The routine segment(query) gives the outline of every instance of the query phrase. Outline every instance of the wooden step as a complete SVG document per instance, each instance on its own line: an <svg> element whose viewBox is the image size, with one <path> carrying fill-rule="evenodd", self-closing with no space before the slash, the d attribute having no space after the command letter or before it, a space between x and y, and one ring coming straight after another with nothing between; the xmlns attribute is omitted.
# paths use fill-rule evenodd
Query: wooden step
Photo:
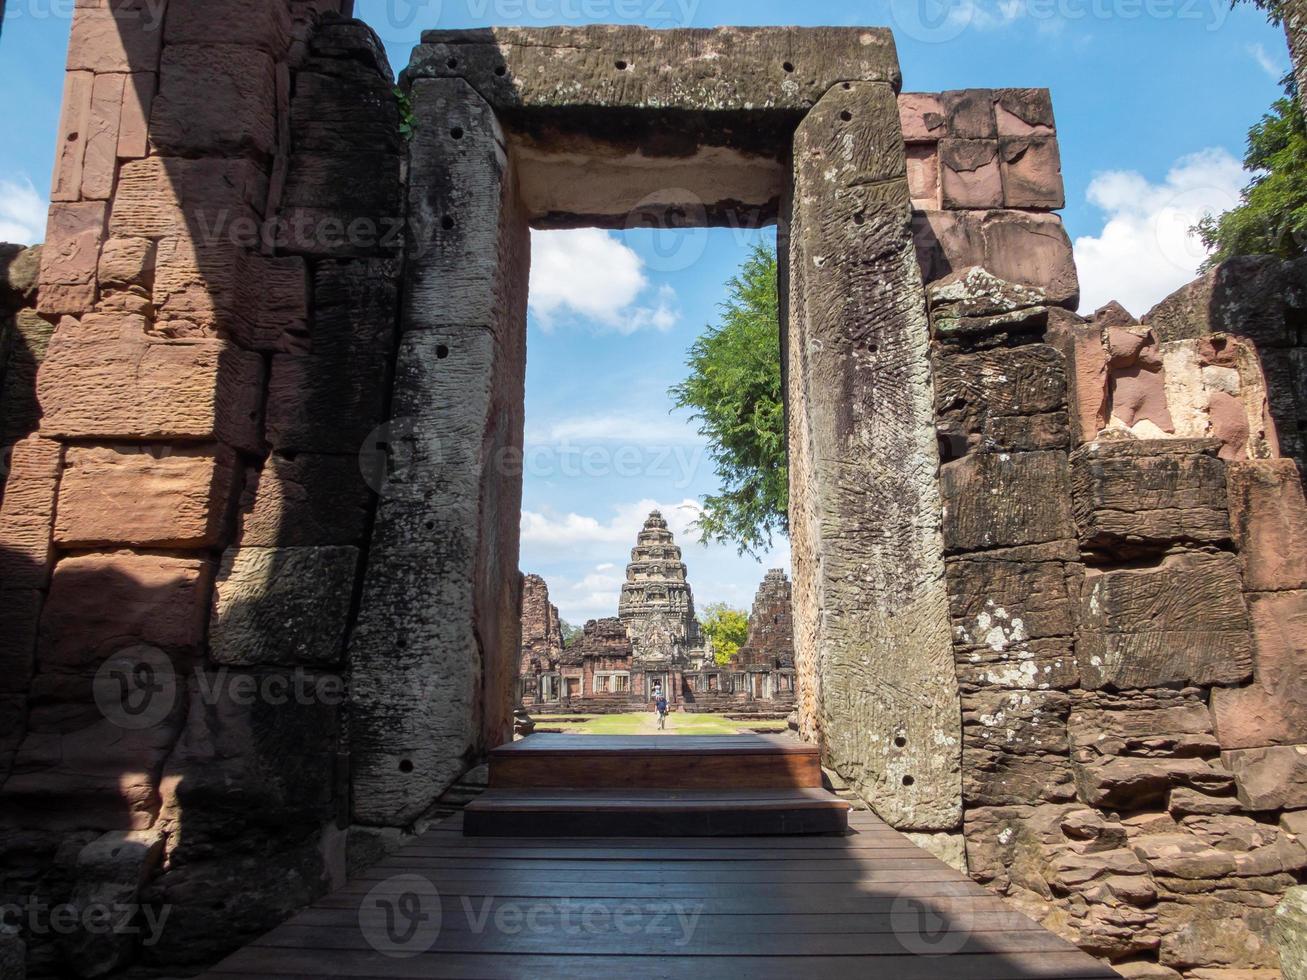
<svg viewBox="0 0 1307 980"><path fill-rule="evenodd" d="M664 790L767 790L819 789L822 785L818 748L789 739L754 735L716 736L629 736L611 737L541 733L496 749L491 753L491 788L498 790L523 789Z"/></svg>
<svg viewBox="0 0 1307 980"><path fill-rule="evenodd" d="M847 832L849 804L820 788L803 787L786 789L676 790L642 789L491 789L464 809L464 833L469 836L510 837L693 837L840 834Z"/></svg>

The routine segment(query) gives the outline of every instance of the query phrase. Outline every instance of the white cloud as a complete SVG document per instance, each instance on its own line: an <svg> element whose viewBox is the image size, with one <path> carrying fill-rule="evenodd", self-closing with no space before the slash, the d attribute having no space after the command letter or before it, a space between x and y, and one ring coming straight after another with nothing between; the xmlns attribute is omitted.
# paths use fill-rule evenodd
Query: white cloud
<svg viewBox="0 0 1307 980"><path fill-rule="evenodd" d="M561 418L535 426L527 431L527 444L619 442L627 445L664 446L692 444L697 445L705 442L693 423L683 416L607 413Z"/></svg>
<svg viewBox="0 0 1307 980"><path fill-rule="evenodd" d="M29 180L25 176L16 181L0 178L0 241L29 245L41 242L44 237L48 205Z"/></svg>
<svg viewBox="0 0 1307 980"><path fill-rule="evenodd" d="M609 232L599 229L533 232L529 303L545 332L554 330L563 316L578 316L606 330L628 335L647 328L663 332L671 330L681 317L673 287L662 284L650 301L639 302L651 285L644 271L644 262L640 255Z"/></svg>
<svg viewBox="0 0 1307 980"><path fill-rule="evenodd" d="M1193 278L1208 253L1191 229L1204 215L1222 213L1239 204L1239 192L1249 178L1239 162L1224 148L1211 148L1180 158L1161 183L1153 183L1135 171L1113 171L1097 175L1086 193L1089 201L1108 215L1101 234L1077 239L1074 247L1082 285L1082 311L1092 311L1115 299L1138 317Z"/></svg>
<svg viewBox="0 0 1307 980"><path fill-rule="evenodd" d="M637 533L652 510L660 510L678 540L691 540L690 525L697 519L701 506L692 499L662 504L652 499L645 499L637 502L615 506L612 517L606 521L575 513L560 514L552 512L523 511L521 529L523 546L546 546L583 552L594 552L597 546L601 553L610 554L613 546L628 548L634 545Z"/></svg>
<svg viewBox="0 0 1307 980"><path fill-rule="evenodd" d="M1288 70L1283 63L1271 55L1261 43L1250 43L1245 46L1246 51L1264 72L1275 82L1279 83Z"/></svg>

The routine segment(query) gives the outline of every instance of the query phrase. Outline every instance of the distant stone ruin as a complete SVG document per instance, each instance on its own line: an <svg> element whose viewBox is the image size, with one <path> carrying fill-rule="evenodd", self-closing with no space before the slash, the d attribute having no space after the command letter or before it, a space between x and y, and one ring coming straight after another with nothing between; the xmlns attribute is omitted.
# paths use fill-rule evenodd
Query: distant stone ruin
<svg viewBox="0 0 1307 980"><path fill-rule="evenodd" d="M1271 910L1307 873L1307 511L1301 481L1307 414L1307 264L1257 256L1224 264L1138 320L1116 306L1084 319L1070 243L1057 212L1064 200L1052 100L1039 88L906 94L891 32L872 28L555 28L427 32L396 92L381 42L343 0L171 0L161 22L135 2L75 5L50 213L35 295L5 296L4 439L15 438L0 515L0 904L138 903L170 913L157 943L123 932L0 936L0 963L24 943L31 975L176 974L212 963L408 838L441 795L511 732L523 657L519 540L530 229L777 225L791 486L794 673L800 731L853 796L1058 932L1137 977L1276 968ZM558 668L618 676L636 654L621 620L595 622ZM639 641L649 651L692 650L691 625L667 621ZM530 657L552 658L557 642L546 607ZM772 655L758 635L739 665Z"/></svg>
<svg viewBox="0 0 1307 980"><path fill-rule="evenodd" d="M783 572L771 572L759 593L754 612L769 621L751 628L750 641L754 644L746 660L743 649L726 667L716 665L699 625L681 551L661 512L653 511L638 534L620 596L618 618L587 622L582 636L569 648L551 651L558 610L549 604L548 588L539 576L525 577L522 623L522 672L518 683L523 704L532 710L595 714L650 710L656 691L664 692L672 710L744 712L782 717L794 709L794 659L789 586Z"/></svg>

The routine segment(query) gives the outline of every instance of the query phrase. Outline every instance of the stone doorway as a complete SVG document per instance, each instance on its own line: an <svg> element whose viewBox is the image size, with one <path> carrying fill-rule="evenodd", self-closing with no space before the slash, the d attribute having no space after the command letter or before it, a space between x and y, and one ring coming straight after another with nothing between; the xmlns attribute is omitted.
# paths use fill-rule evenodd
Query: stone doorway
<svg viewBox="0 0 1307 980"><path fill-rule="evenodd" d="M394 826L410 818L453 777L470 744L495 745L509 736L517 654L518 560L526 309L531 228L623 228L643 219L661 227L778 225L791 467L797 682L803 735L822 744L829 763L851 772L886 817L922 830L956 828L961 814L957 752L938 752L939 740L958 745L960 709L950 655L924 289L913 243L906 157L897 104L900 74L890 33L868 29L739 29L653 32L631 28L427 32L405 75L414 121L408 192L409 247L392 417L403 417L414 446L406 489L381 501L351 658L362 697L352 704L355 815ZM444 675L448 697L424 697L422 679ZM403 656L392 653L397 634L412 638Z"/></svg>

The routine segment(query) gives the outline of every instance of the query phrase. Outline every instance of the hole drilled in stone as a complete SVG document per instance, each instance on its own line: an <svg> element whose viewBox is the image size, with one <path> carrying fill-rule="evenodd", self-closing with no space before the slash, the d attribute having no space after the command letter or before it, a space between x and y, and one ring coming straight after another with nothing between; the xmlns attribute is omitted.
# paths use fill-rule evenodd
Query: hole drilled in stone
<svg viewBox="0 0 1307 980"><path fill-rule="evenodd" d="M461 140L464 135L464 130L460 127L454 127L450 132L451 137L456 140Z"/></svg>
<svg viewBox="0 0 1307 980"><path fill-rule="evenodd" d="M619 60L615 63L615 67L620 71L625 71L629 67L626 61Z"/></svg>
<svg viewBox="0 0 1307 980"><path fill-rule="evenodd" d="M437 345L436 352L437 359L446 359L449 355L449 348L445 345Z"/></svg>
<svg viewBox="0 0 1307 980"><path fill-rule="evenodd" d="M845 110L841 112L840 118L846 122L852 121L853 115L851 111Z"/></svg>
<svg viewBox="0 0 1307 980"><path fill-rule="evenodd" d="M503 65L496 67L495 72L496 76L502 77L507 74L507 68Z"/></svg>
<svg viewBox="0 0 1307 980"><path fill-rule="evenodd" d="M442 226L445 230L453 229L455 224L454 219L450 216L443 217L441 222Z"/></svg>
<svg viewBox="0 0 1307 980"><path fill-rule="evenodd" d="M788 73L793 73L795 70L795 66L790 62L785 62L783 66L784 71Z"/></svg>
<svg viewBox="0 0 1307 980"><path fill-rule="evenodd" d="M853 220L855 224L860 226L865 224L866 219L864 214L859 213L854 215Z"/></svg>
<svg viewBox="0 0 1307 980"><path fill-rule="evenodd" d="M413 761L405 759L399 763L399 770L404 773L411 773L414 769Z"/></svg>
<svg viewBox="0 0 1307 980"><path fill-rule="evenodd" d="M912 775L908 775L903 777L902 782L903 786L908 787L915 785L915 779Z"/></svg>
<svg viewBox="0 0 1307 980"><path fill-rule="evenodd" d="M894 741L894 745L899 748L904 748L907 744L906 738L902 736L897 736Z"/></svg>
<svg viewBox="0 0 1307 980"><path fill-rule="evenodd" d="M458 60L455 58L451 58L447 61L447 65L450 70L458 68Z"/></svg>

